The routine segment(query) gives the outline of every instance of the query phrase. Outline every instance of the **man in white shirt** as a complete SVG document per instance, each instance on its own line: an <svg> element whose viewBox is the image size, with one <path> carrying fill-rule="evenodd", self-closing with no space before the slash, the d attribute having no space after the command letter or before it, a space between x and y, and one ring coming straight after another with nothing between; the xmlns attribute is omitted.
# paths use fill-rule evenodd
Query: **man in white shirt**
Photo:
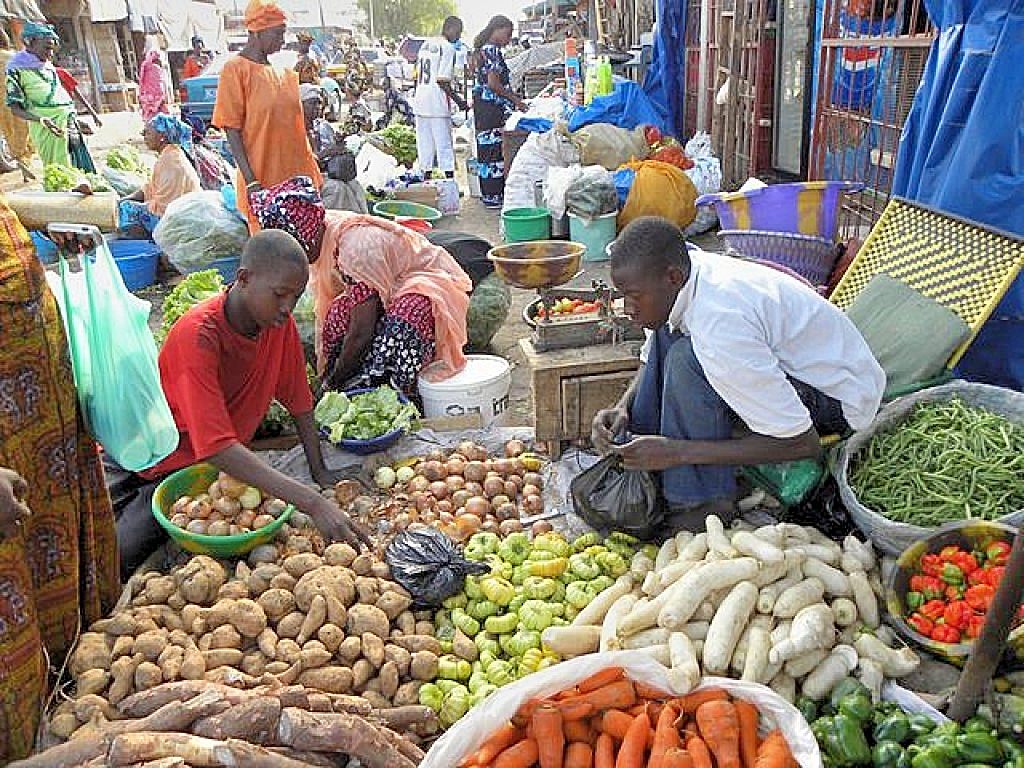
<svg viewBox="0 0 1024 768"><path fill-rule="evenodd" d="M672 527L702 528L704 515L714 513L729 521L734 516L735 466L798 460L820 455L820 435L867 428L881 403L886 377L858 330L839 309L793 277L770 267L689 248L680 229L663 218L644 217L629 224L611 247L611 275L616 288L624 294L627 313L649 331L641 356L642 364L632 385L616 406L595 415L593 441L602 453L618 452L625 468L658 472ZM628 432L628 441L615 445Z"/></svg>
<svg viewBox="0 0 1024 768"><path fill-rule="evenodd" d="M457 56L455 44L462 34L463 24L459 18L452 16L446 19L443 26L441 39L424 41L418 55L416 89L413 105L416 123L418 163L420 168L425 174L430 172L436 164L448 178L454 178L455 160L452 132L452 104L463 110L468 109L465 100L452 88Z"/></svg>

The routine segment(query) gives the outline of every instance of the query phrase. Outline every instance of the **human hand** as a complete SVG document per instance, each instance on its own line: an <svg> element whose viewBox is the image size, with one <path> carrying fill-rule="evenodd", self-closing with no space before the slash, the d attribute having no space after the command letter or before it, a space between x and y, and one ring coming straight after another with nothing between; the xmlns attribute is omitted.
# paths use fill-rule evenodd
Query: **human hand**
<svg viewBox="0 0 1024 768"><path fill-rule="evenodd" d="M626 409L617 407L598 411L593 420L591 438L596 449L603 455L610 453L617 435L624 431L628 425L629 415Z"/></svg>
<svg viewBox="0 0 1024 768"><path fill-rule="evenodd" d="M612 451L620 456L624 468L628 470L649 471L660 471L679 466L684 463L680 457L680 441L673 440L662 436L640 436L625 444L612 447Z"/></svg>
<svg viewBox="0 0 1024 768"><path fill-rule="evenodd" d="M306 510L321 533L330 540L344 540L357 549L364 545L368 548L372 548L372 541L369 533L363 526L333 504L325 499L320 499L314 508Z"/></svg>
<svg viewBox="0 0 1024 768"><path fill-rule="evenodd" d="M0 535L7 536L14 535L22 521L32 514L23 500L28 490L27 482L17 473L7 468L0 467Z"/></svg>
<svg viewBox="0 0 1024 768"><path fill-rule="evenodd" d="M103 124L98 116L93 116L93 120L96 126L102 128Z"/></svg>
<svg viewBox="0 0 1024 768"><path fill-rule="evenodd" d="M45 117L40 119L41 124L54 135L60 137L64 136L64 130L58 126L56 122L50 118Z"/></svg>

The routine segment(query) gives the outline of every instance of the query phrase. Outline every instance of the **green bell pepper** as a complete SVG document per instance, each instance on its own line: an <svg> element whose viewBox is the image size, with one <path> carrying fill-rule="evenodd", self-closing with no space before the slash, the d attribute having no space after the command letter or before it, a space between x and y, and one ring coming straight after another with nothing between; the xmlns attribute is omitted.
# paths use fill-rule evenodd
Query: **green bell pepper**
<svg viewBox="0 0 1024 768"><path fill-rule="evenodd" d="M911 729L909 720L904 713L899 712L889 715L887 718L876 724L873 730L873 738L875 742L890 741L902 744L910 738L911 734Z"/></svg>
<svg viewBox="0 0 1024 768"><path fill-rule="evenodd" d="M856 678L848 676L840 680L831 692L829 702L833 710L838 711L840 702L847 696L858 692L870 696L870 691Z"/></svg>
<svg viewBox="0 0 1024 768"><path fill-rule="evenodd" d="M883 740L876 743L872 750L872 764L873 768L898 768L899 762L905 758L905 750L901 745L894 741L887 741Z"/></svg>
<svg viewBox="0 0 1024 768"><path fill-rule="evenodd" d="M967 720L962 726L962 730L967 733L980 732L990 732L996 727L986 718L976 714Z"/></svg>
<svg viewBox="0 0 1024 768"><path fill-rule="evenodd" d="M873 705L869 696L859 691L845 697L840 701L838 710L840 714L845 715L862 724L867 724L873 714Z"/></svg>
<svg viewBox="0 0 1024 768"><path fill-rule="evenodd" d="M813 700L805 696L800 696L796 702L796 707L807 722L812 723L817 719L818 713L818 706Z"/></svg>
<svg viewBox="0 0 1024 768"><path fill-rule="evenodd" d="M519 565L525 561L529 555L531 547L529 537L524 532L515 532L506 537L502 542L497 551L498 556L503 560L514 565Z"/></svg>
<svg viewBox="0 0 1024 768"><path fill-rule="evenodd" d="M908 613L915 611L923 605L925 601L924 596L921 592L912 591L905 594L905 601Z"/></svg>
<svg viewBox="0 0 1024 768"><path fill-rule="evenodd" d="M931 733L935 729L936 725L935 721L927 715L923 714L913 714L908 717L908 721L911 729L911 734L915 739Z"/></svg>
<svg viewBox="0 0 1024 768"><path fill-rule="evenodd" d="M844 714L837 714L832 720L832 726L826 733L825 745L827 753L841 766L851 766L869 765L872 758L871 750L864 733L860 722Z"/></svg>
<svg viewBox="0 0 1024 768"><path fill-rule="evenodd" d="M1000 745L1008 761L1024 758L1024 746L1021 745L1014 739L1008 736L1000 738Z"/></svg>
<svg viewBox="0 0 1024 768"><path fill-rule="evenodd" d="M997 737L990 732L974 732L963 733L956 738L956 745L961 761L994 764L1003 762L1004 757L1003 750Z"/></svg>
<svg viewBox="0 0 1024 768"><path fill-rule="evenodd" d="M494 576L487 576L480 581L480 587L486 599L500 606L505 606L516 596L516 588L511 582L503 578Z"/></svg>
<svg viewBox="0 0 1024 768"><path fill-rule="evenodd" d="M955 737L949 736L940 736L924 744L920 744L918 749L910 748L914 753L911 762L912 768L949 768L958 764L960 760Z"/></svg>

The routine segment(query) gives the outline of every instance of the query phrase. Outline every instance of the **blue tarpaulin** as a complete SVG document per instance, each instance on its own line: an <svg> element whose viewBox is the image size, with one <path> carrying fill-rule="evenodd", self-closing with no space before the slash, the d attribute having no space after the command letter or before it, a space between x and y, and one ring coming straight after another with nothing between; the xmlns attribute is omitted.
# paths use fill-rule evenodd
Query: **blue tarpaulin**
<svg viewBox="0 0 1024 768"><path fill-rule="evenodd" d="M665 107L668 113L668 128L661 130L678 138L684 136L684 93L686 4L677 0L657 0L656 16L657 22L654 37L652 60L648 68L642 89L652 101Z"/></svg>
<svg viewBox="0 0 1024 768"><path fill-rule="evenodd" d="M1024 60L1024 0L924 0L929 16L939 30L902 136L893 189L894 194L1024 237L1024 79L1019 71ZM1024 274L1018 278L961 361L958 372L966 378L1024 391Z"/></svg>
<svg viewBox="0 0 1024 768"><path fill-rule="evenodd" d="M597 123L609 123L623 129L631 130L641 125L653 125L663 132L668 132L669 122L662 103L653 101L635 82L619 78L615 82L614 90L610 95L595 97L589 105L575 109L569 118L568 127L570 131L574 132L585 126Z"/></svg>

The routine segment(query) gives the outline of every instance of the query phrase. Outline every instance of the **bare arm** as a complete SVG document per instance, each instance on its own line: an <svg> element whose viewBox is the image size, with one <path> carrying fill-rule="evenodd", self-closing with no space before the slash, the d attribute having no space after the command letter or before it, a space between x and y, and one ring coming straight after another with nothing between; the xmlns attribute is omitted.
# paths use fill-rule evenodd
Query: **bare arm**
<svg viewBox="0 0 1024 768"><path fill-rule="evenodd" d="M438 84L444 93L458 106L460 110L466 110L468 106L464 99L458 94L455 91L450 80L437 80Z"/></svg>
<svg viewBox="0 0 1024 768"><path fill-rule="evenodd" d="M145 202L144 192L141 188L130 194L120 199L124 201L128 201Z"/></svg>
<svg viewBox="0 0 1024 768"><path fill-rule="evenodd" d="M242 175L247 185L258 182L252 169L248 159L240 129L232 128L227 128L225 131L229 146L238 168Z"/></svg>
<svg viewBox="0 0 1024 768"><path fill-rule="evenodd" d="M376 328L376 323L381 311L380 297L375 296L353 308L348 330L342 342L342 348L334 368L325 380L325 385L336 387L340 386L357 371L360 364L371 346Z"/></svg>
<svg viewBox="0 0 1024 768"><path fill-rule="evenodd" d="M100 118L92 104L88 101L80 91L77 86L73 91L72 95L79 100L86 109L97 125L102 125Z"/></svg>
<svg viewBox="0 0 1024 768"><path fill-rule="evenodd" d="M715 441L678 440L659 436L642 436L612 450L621 456L624 468L657 471L685 465L746 465L766 463L776 463L818 457L821 452L820 439L814 427L793 438L775 438L752 433L738 438Z"/></svg>
<svg viewBox="0 0 1024 768"><path fill-rule="evenodd" d="M301 443L314 480L321 488L326 488L333 484L332 479L325 464L318 432L315 424L313 412L309 411L303 414L295 415L294 419Z"/></svg>
<svg viewBox="0 0 1024 768"><path fill-rule="evenodd" d="M525 102L515 93L504 85L497 73L492 71L488 73L488 87L497 94L513 102L517 109L524 112L526 108Z"/></svg>

